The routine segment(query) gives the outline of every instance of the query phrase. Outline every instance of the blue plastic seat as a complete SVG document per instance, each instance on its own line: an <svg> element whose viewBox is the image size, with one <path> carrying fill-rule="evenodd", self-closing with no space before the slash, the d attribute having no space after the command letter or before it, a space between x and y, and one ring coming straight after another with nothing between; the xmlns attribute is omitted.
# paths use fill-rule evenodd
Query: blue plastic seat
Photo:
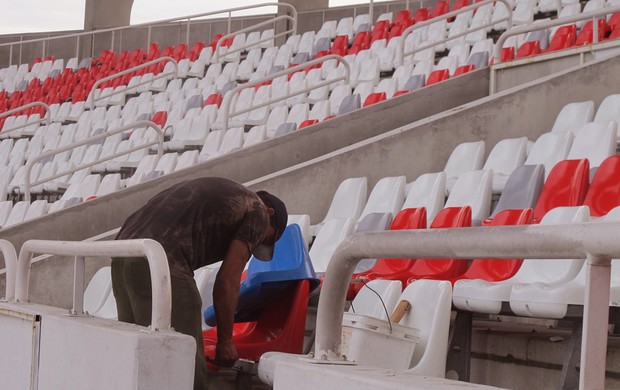
<svg viewBox="0 0 620 390"><path fill-rule="evenodd" d="M292 284L299 280L311 279L311 289L315 288L319 283L314 270L298 224L292 224L287 227L282 236L275 245L273 260L265 262L252 257L250 261L246 279L241 283L239 297L235 315L235 322L242 322L255 321L263 309L268 305ZM204 312L205 323L210 326L217 326L214 307L210 306Z"/></svg>

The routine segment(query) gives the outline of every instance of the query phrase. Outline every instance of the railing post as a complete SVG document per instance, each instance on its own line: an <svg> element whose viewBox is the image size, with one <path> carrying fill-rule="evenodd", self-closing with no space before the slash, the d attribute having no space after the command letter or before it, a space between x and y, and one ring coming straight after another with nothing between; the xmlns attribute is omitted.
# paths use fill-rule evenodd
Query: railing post
<svg viewBox="0 0 620 390"><path fill-rule="evenodd" d="M80 315L84 314L84 302L85 280L85 260L84 256L75 256L74 263L74 274L73 297L73 306L71 312L72 315Z"/></svg>
<svg viewBox="0 0 620 390"><path fill-rule="evenodd" d="M587 267L583 320L583 333L581 350L580 373L580 389L605 389L606 358L609 316L609 308L607 304L603 306L602 302L609 302L610 290L611 257L607 256L588 254L585 266Z"/></svg>

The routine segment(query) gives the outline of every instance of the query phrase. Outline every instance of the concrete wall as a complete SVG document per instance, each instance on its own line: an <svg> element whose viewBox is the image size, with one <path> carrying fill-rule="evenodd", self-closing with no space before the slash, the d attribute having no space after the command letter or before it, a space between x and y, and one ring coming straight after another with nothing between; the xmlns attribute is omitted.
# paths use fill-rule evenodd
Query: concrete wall
<svg viewBox="0 0 620 390"><path fill-rule="evenodd" d="M294 133L267 141L242 151L234 152L185 170L88 202L33 221L5 229L1 236L14 244L18 250L26 239L82 240L121 226L126 218L155 194L172 185L181 181L203 176L225 176L243 183L318 157L420 119L486 96L488 89L488 72L481 70L360 110L349 113ZM72 262L69 258L34 264L31 276L32 296L35 302L70 307L72 275ZM303 213L306 207L292 201L291 213ZM106 261L89 263L88 277ZM55 284L59 287L53 292L48 291L48 286ZM4 278L0 279L0 288L3 288Z"/></svg>

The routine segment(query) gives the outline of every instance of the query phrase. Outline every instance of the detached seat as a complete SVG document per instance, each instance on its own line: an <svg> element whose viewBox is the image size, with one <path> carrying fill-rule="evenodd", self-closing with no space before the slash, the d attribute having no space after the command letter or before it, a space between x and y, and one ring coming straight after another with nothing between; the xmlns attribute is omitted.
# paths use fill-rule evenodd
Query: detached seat
<svg viewBox="0 0 620 390"><path fill-rule="evenodd" d="M262 354L268 351L278 351L294 353L302 353L308 295L318 284L299 226L295 224L288 226L276 244L273 260L264 262L251 258L246 279L241 283L238 303L235 313L235 331L232 337L240 357L257 361ZM205 350L206 356L214 356L217 339L217 329L213 328L203 332ZM210 326L217 326L214 307L210 306L204 312L205 323Z"/></svg>

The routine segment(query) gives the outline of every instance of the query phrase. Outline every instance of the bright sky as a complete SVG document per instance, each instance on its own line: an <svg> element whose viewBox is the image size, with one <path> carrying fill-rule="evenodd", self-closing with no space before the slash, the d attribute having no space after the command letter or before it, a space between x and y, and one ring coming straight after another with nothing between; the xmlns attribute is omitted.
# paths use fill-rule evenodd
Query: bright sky
<svg viewBox="0 0 620 390"><path fill-rule="evenodd" d="M71 30L83 29L85 0L0 0L0 34L48 31ZM171 18L180 16L203 13L233 7L269 2L269 0L236 0L232 1L220 0L134 0L131 18L131 24ZM336 6L369 2L366 0L330 0L329 5ZM264 8L265 12L270 12L268 8ZM374 0L378 2L382 0Z"/></svg>

